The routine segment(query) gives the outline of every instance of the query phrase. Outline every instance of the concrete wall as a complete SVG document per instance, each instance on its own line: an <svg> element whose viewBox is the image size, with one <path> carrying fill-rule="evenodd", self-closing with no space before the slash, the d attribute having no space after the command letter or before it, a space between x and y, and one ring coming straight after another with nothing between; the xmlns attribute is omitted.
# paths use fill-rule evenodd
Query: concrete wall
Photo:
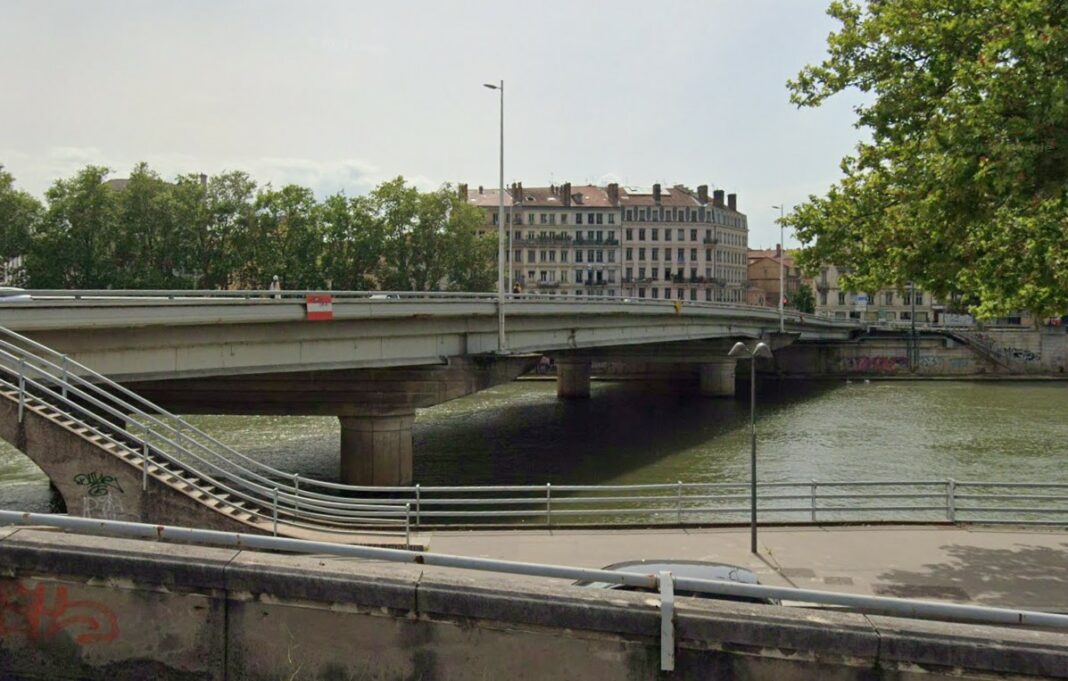
<svg viewBox="0 0 1068 681"><path fill-rule="evenodd" d="M679 599L676 613L677 667L674 673L659 673L659 613L655 599L643 594L601 592L542 582L502 582L490 575L316 556L290 556L72 535L26 529L0 531L0 677L28 679L232 679L236 680L339 679L666 679L886 680L1024 678L1068 678L1068 640L1061 634L925 622L739 603Z"/></svg>
<svg viewBox="0 0 1068 681"><path fill-rule="evenodd" d="M150 478L147 491L142 491L142 475L140 469L73 432L27 408L21 425L18 420L16 403L0 397L0 437L25 453L50 479L63 498L69 514L86 517L202 527L222 530L258 533L256 528L215 511L199 501L160 481Z"/></svg>

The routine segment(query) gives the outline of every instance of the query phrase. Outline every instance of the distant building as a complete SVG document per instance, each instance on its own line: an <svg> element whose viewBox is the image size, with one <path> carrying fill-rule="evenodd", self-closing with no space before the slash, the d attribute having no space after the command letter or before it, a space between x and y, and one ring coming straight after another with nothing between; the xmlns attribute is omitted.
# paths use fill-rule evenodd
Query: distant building
<svg viewBox="0 0 1068 681"><path fill-rule="evenodd" d="M777 244L775 249L765 250L748 250L748 276L750 288L749 303L777 308L780 295L780 259L782 264L782 276L785 286L785 304L792 307L794 296L803 284L801 272L791 255L783 250L781 244Z"/></svg>
<svg viewBox="0 0 1068 681"><path fill-rule="evenodd" d="M819 275L812 283L815 290L816 313L839 319L854 319L866 321L911 322L914 310L916 323L936 323L946 307L921 289L911 290L882 289L872 292L857 292L842 287L839 282L840 272L837 267L830 265L822 268Z"/></svg>
<svg viewBox="0 0 1068 681"><path fill-rule="evenodd" d="M648 188L560 184L529 189L517 182L504 191L505 221L512 240L509 259L512 281L525 291L549 294L622 296L699 301L746 301L747 218L737 210L736 195L717 190L710 199L706 184L693 191L680 185L665 190L658 184ZM498 190L479 187L477 193L460 184L460 197L486 211L486 229L497 229Z"/></svg>

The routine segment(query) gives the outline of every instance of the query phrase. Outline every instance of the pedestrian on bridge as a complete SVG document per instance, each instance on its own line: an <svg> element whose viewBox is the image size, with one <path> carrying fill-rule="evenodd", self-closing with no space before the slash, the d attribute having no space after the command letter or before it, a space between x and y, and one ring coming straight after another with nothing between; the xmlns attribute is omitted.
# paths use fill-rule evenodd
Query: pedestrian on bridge
<svg viewBox="0 0 1068 681"><path fill-rule="evenodd" d="M269 285L269 290L273 292L279 292L283 289L278 275L274 275L270 284ZM280 293L277 293L272 297L279 300L281 297Z"/></svg>

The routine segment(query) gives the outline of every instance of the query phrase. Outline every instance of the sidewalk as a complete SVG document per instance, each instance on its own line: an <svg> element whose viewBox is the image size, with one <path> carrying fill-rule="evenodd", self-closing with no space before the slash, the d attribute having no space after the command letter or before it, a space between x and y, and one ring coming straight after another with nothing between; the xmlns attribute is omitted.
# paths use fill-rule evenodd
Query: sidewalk
<svg viewBox="0 0 1068 681"><path fill-rule="evenodd" d="M758 557L749 552L749 528L641 530L545 530L423 533L432 552L530 562L537 562L600 568L616 562L643 558L704 560L746 567L758 575L761 583L811 589L1011 607L1068 613L1068 532L1030 528L968 528L945 526L815 526L800 528L760 528ZM508 576L508 580L526 580L531 578Z"/></svg>

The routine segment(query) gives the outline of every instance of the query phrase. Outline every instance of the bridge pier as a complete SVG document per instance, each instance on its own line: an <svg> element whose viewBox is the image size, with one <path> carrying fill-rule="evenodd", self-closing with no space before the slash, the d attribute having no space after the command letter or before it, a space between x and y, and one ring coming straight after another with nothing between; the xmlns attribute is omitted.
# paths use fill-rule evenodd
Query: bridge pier
<svg viewBox="0 0 1068 681"><path fill-rule="evenodd" d="M409 485L413 479L412 427L415 417L414 409L411 413L401 413L377 415L343 415L338 417L341 425L340 448L340 479L342 483L355 485L380 486Z"/></svg>
<svg viewBox="0 0 1068 681"><path fill-rule="evenodd" d="M591 391L590 385L591 371L591 362L587 360L580 360L558 359L556 363L557 371L557 398L589 398Z"/></svg>
<svg viewBox="0 0 1068 681"><path fill-rule="evenodd" d="M707 397L730 397L735 395L735 374L736 360L725 360L706 362L700 365L699 372L699 390L701 395Z"/></svg>

